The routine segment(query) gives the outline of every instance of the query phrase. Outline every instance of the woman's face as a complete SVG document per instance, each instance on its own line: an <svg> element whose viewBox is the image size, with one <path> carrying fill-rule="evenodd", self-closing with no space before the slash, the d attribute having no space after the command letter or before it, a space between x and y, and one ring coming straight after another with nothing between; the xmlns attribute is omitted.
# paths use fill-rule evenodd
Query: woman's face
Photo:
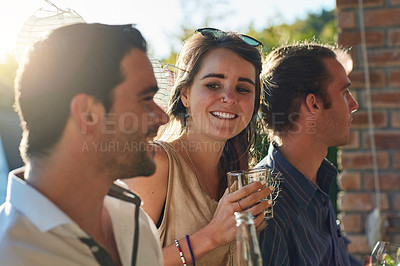
<svg viewBox="0 0 400 266"><path fill-rule="evenodd" d="M204 135L205 137L220 140L227 140L239 134L248 125L251 120L254 108L255 96L255 87L256 71L254 66L229 49L222 48L218 48L208 53L203 59L200 70L195 76L192 85L189 89L184 89L181 94L181 99L183 103L189 110L190 117L188 121L189 133Z"/></svg>

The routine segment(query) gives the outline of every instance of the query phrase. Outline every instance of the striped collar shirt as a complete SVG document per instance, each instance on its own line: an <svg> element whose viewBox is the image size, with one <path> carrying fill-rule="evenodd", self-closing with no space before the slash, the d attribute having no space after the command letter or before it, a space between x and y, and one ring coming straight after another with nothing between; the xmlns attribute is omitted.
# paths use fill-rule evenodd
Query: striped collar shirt
<svg viewBox="0 0 400 266"><path fill-rule="evenodd" d="M282 173L281 191L274 207L274 218L268 221L268 226L259 234L259 239L264 265L350 265L347 249L339 227L336 222L335 214L328 194L331 183L337 175L337 170L330 162L325 159L318 170L317 179L318 186L308 179L281 155L272 143L269 148L269 154L255 167L273 167Z"/></svg>

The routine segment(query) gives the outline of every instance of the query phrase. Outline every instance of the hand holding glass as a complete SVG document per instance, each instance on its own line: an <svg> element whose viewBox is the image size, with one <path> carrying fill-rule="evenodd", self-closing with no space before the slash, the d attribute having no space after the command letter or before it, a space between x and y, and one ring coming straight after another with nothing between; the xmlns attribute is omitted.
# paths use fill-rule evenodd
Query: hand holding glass
<svg viewBox="0 0 400 266"><path fill-rule="evenodd" d="M269 200L272 202L271 206L264 211L265 219L269 219L273 218L273 205L275 204L275 200L279 191L279 177L274 177L271 171L267 168L255 168L257 169L232 171L227 173L228 179L228 183L229 193L235 192L245 186L254 182L259 181L267 187L273 188L273 191L263 200Z"/></svg>

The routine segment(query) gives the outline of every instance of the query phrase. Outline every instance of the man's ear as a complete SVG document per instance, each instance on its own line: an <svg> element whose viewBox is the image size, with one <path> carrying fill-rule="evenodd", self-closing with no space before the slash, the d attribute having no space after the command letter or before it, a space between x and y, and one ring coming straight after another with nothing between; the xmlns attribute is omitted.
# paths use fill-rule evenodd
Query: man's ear
<svg viewBox="0 0 400 266"><path fill-rule="evenodd" d="M101 115L102 104L95 100L93 96L81 93L82 94L75 95L71 101L70 106L71 117L75 121L77 126L79 127L82 134L92 134L95 127L99 125L99 118Z"/></svg>
<svg viewBox="0 0 400 266"><path fill-rule="evenodd" d="M183 104L187 109L189 106L189 90L186 88L182 88L180 91L180 97Z"/></svg>
<svg viewBox="0 0 400 266"><path fill-rule="evenodd" d="M322 110L323 106L322 104L323 104L321 100L314 95L316 94L310 93L306 96L305 102L305 106L307 109L307 111L313 114L317 114L318 113Z"/></svg>

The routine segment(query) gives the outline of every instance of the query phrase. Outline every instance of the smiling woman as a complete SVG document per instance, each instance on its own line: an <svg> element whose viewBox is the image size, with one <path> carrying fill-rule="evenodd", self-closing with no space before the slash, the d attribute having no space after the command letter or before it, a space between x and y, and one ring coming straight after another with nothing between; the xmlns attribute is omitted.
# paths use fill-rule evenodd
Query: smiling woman
<svg viewBox="0 0 400 266"><path fill-rule="evenodd" d="M250 210L255 217L255 224L259 225L264 219L263 211L270 205L267 201L258 202L272 192L258 181L244 189L228 194L227 189L226 174L229 170L248 169L249 150L254 146L256 120L260 102L260 89L261 54L257 47L259 42L246 42L240 34L212 29L217 35L204 34L200 29L185 41L178 57L176 79L171 92L168 110L171 121L164 130L159 131L158 140L154 143L156 171L151 178L133 178L126 181L131 188L138 192L145 203L144 208L158 226L163 249L165 265L176 265L180 261L200 265L230 265L234 257L234 243L236 231L234 212L252 206Z"/></svg>

